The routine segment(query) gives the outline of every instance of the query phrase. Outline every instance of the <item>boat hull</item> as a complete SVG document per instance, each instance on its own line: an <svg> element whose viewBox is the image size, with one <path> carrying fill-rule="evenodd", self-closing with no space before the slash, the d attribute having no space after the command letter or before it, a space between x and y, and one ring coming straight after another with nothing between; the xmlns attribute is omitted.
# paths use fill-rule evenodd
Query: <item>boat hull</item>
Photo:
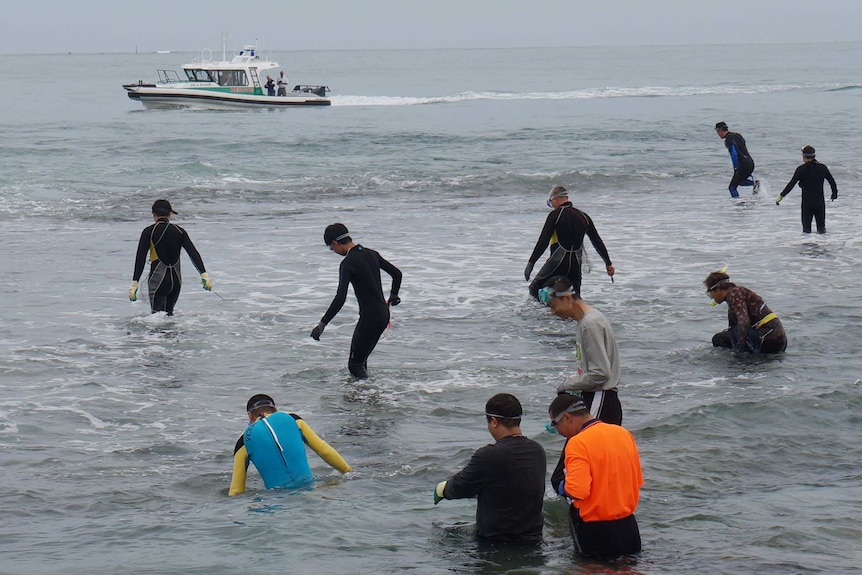
<svg viewBox="0 0 862 575"><path fill-rule="evenodd" d="M286 96L271 96L190 89L169 89L135 84L124 86L130 99L141 102L147 109L182 108L220 109L276 108L302 106L328 106L332 103L329 98L303 92L292 92Z"/></svg>

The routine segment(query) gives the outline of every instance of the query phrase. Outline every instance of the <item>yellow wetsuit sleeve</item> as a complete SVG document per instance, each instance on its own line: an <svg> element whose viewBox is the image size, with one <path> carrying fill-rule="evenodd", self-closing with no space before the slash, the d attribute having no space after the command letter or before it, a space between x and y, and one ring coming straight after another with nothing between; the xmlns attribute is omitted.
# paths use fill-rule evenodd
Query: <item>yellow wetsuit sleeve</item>
<svg viewBox="0 0 862 575"><path fill-rule="evenodd" d="M245 489L247 474L247 468L248 456L246 447L243 445L234 455L233 472L228 496L232 496L244 493Z"/></svg>
<svg viewBox="0 0 862 575"><path fill-rule="evenodd" d="M331 466L343 473L351 472L351 468L346 462L339 453L318 436L304 420L300 419L297 422L306 443L315 453Z"/></svg>

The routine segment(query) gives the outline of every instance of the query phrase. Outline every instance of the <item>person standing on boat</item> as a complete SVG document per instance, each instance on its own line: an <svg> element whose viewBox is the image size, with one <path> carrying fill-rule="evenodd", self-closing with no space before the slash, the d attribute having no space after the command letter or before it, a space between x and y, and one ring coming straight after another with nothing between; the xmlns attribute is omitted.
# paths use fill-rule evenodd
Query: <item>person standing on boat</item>
<svg viewBox="0 0 862 575"><path fill-rule="evenodd" d="M150 269L146 284L152 313L163 311L172 316L181 288L180 250L184 248L200 274L203 290L212 291L212 282L205 268L202 258L184 229L170 222L171 214L175 214L169 201L165 199L157 199L152 206L152 215L155 223L144 229L139 240L132 280L128 293L130 301L136 301L139 285L148 253L151 261Z"/></svg>
<svg viewBox="0 0 862 575"><path fill-rule="evenodd" d="M346 301L348 285L352 284L359 307L359 320L354 330L348 363L350 373L360 379L368 377L367 368L367 359L375 347L390 321L389 305L396 306L401 302L398 295L402 278L401 271L374 251L353 242L345 225L340 223L334 223L326 227L324 234L324 243L334 252L343 257L339 270L339 281L336 295L323 317L309 335L318 342L326 326L338 313ZM384 299L380 273L381 269L392 277L389 300Z"/></svg>
<svg viewBox="0 0 862 575"><path fill-rule="evenodd" d="M277 96L286 96L287 94L288 79L284 76L284 71L280 71L279 77L277 81L278 91Z"/></svg>
<svg viewBox="0 0 862 575"><path fill-rule="evenodd" d="M582 267L586 258L583 248L584 235L588 236L592 244L606 265L607 274L612 277L615 272L606 248L591 219L587 214L573 207L565 187L559 185L552 188L547 203L553 210L547 217L544 226L524 271L525 280L529 281L535 263L550 244L551 255L529 286L529 293L538 300L538 292L551 277L559 275L567 277L571 282L575 292L581 293Z"/></svg>
<svg viewBox="0 0 862 575"><path fill-rule="evenodd" d="M267 96L276 96L275 89L275 83L271 76L267 75L267 80L265 84L265 87L267 91Z"/></svg>

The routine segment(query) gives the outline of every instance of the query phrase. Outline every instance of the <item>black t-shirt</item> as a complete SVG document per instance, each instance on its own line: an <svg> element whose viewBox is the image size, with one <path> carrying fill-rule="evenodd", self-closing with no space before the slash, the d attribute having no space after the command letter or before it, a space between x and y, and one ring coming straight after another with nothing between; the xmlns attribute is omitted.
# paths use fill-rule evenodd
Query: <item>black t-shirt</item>
<svg viewBox="0 0 862 575"><path fill-rule="evenodd" d="M545 451L539 443L522 436L510 436L476 451L465 468L448 480L444 492L446 499L477 497L476 519L479 537L487 538L516 539L541 539L543 523L543 502L545 489L546 463Z"/></svg>

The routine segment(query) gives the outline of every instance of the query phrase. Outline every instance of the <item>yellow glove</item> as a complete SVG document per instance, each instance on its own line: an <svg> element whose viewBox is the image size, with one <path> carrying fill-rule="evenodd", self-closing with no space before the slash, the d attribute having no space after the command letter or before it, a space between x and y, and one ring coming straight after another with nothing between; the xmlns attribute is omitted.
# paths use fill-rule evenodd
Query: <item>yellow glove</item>
<svg viewBox="0 0 862 575"><path fill-rule="evenodd" d="M447 481L441 481L436 487L434 491L434 505L437 505L441 500L445 498L444 495L444 491Z"/></svg>
<svg viewBox="0 0 862 575"><path fill-rule="evenodd" d="M129 288L128 294L129 300L133 302L137 300L137 294L139 287L139 281L132 281Z"/></svg>
<svg viewBox="0 0 862 575"><path fill-rule="evenodd" d="M201 281L203 289L211 292L213 285L208 273L205 272L200 274Z"/></svg>

